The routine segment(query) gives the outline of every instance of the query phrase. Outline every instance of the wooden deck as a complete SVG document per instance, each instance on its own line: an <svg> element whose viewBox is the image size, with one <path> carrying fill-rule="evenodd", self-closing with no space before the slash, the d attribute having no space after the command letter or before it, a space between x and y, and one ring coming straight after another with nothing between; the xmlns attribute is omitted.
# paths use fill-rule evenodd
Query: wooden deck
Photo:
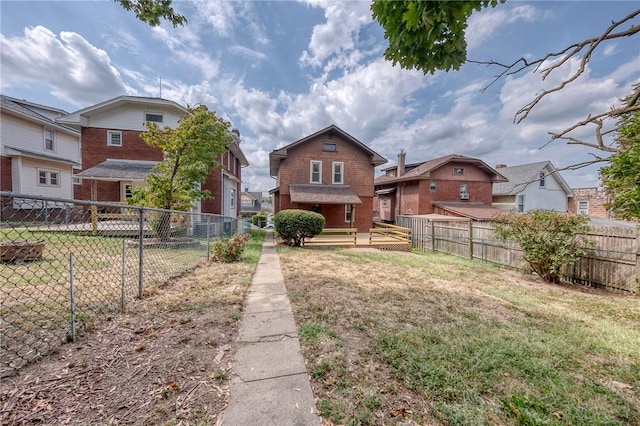
<svg viewBox="0 0 640 426"><path fill-rule="evenodd" d="M311 247L341 247L364 248L375 248L383 250L412 251L410 229L395 226L375 223L377 224L367 232L358 233L356 228L325 228L321 234L304 242L304 246Z"/></svg>

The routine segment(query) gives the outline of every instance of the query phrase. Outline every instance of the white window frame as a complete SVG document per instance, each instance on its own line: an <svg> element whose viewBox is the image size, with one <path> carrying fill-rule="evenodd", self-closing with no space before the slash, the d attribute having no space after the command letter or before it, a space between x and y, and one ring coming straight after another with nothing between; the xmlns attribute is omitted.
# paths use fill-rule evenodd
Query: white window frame
<svg viewBox="0 0 640 426"><path fill-rule="evenodd" d="M520 194L516 196L516 206L517 212L522 213L524 213L525 205L525 196L524 194Z"/></svg>
<svg viewBox="0 0 640 426"><path fill-rule="evenodd" d="M588 216L589 212L589 201L587 200L579 200L577 204L577 214L582 215ZM585 205L584 206L584 207L581 206Z"/></svg>
<svg viewBox="0 0 640 426"><path fill-rule="evenodd" d="M541 171L539 175L539 187L542 188L546 188L546 184L545 180L546 176L545 172Z"/></svg>
<svg viewBox="0 0 640 426"><path fill-rule="evenodd" d="M123 144L122 131L108 130L107 133L107 146L120 147L122 147ZM113 143L113 138L111 137L116 135L118 135L119 139L119 144L117 144Z"/></svg>
<svg viewBox="0 0 640 426"><path fill-rule="evenodd" d="M310 183L317 183L321 184L322 182L322 161L315 160L311 160L310 163ZM314 181L314 165L318 165L318 179Z"/></svg>
<svg viewBox="0 0 640 426"><path fill-rule="evenodd" d="M438 188L438 186L437 181L433 180L431 181L430 182L430 191L432 192L436 192Z"/></svg>
<svg viewBox="0 0 640 426"><path fill-rule="evenodd" d="M344 163L342 162L332 162L332 183L335 184L343 184L344 182ZM340 181L336 180L336 167L338 166L340 170L339 171Z"/></svg>
<svg viewBox="0 0 640 426"><path fill-rule="evenodd" d="M61 172L58 170L49 169L41 168L36 168L37 178L37 186L52 187L57 188L61 187ZM56 183L52 183L54 179L53 178L54 175ZM42 182L42 178L44 178L44 182Z"/></svg>
<svg viewBox="0 0 640 426"><path fill-rule="evenodd" d="M464 168L462 167L453 167L453 175L464 175Z"/></svg>
<svg viewBox="0 0 640 426"><path fill-rule="evenodd" d="M345 223L351 223L352 219L355 220L354 213L353 205L349 204L345 204Z"/></svg>
<svg viewBox="0 0 640 426"><path fill-rule="evenodd" d="M73 185L82 185L82 180L80 176L73 175L72 177L72 181Z"/></svg>
<svg viewBox="0 0 640 426"><path fill-rule="evenodd" d="M145 122L162 123L163 123L163 113L159 112L147 111L145 111ZM150 116L159 116L160 118L160 120L149 120Z"/></svg>
<svg viewBox="0 0 640 426"><path fill-rule="evenodd" d="M230 191L230 207L231 209L235 209L236 207L236 192L237 192L235 188L231 188Z"/></svg>
<svg viewBox="0 0 640 426"><path fill-rule="evenodd" d="M43 146L45 151L55 152L56 150L56 137L55 130L47 128L43 128ZM51 139L47 139L47 133L50 133L51 137ZM51 142L51 146L50 149L47 145L49 140Z"/></svg>

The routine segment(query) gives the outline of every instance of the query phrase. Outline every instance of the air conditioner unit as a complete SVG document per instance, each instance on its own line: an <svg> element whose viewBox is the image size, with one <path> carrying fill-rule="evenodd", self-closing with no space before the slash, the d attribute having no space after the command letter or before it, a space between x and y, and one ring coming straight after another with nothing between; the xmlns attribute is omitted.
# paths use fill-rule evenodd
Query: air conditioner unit
<svg viewBox="0 0 640 426"><path fill-rule="evenodd" d="M461 193L460 195L460 199L463 200L469 200L469 194L467 193Z"/></svg>

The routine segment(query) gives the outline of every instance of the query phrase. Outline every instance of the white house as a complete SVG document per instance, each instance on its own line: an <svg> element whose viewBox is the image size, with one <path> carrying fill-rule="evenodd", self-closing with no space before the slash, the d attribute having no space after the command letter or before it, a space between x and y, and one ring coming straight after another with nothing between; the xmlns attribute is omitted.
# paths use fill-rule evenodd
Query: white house
<svg viewBox="0 0 640 426"><path fill-rule="evenodd" d="M551 210L562 212L568 212L568 199L574 196L573 192L567 183L550 161L539 162L508 167L504 165L496 165L497 171L509 181L493 184L493 193L492 206L506 210L514 209L519 212L526 212L532 210Z"/></svg>
<svg viewBox="0 0 640 426"><path fill-rule="evenodd" d="M1 100L0 111L0 189L26 195L53 197L71 199L74 193L73 170L82 168L80 131L56 122L55 119L67 113L62 110L6 96L0 95Z"/></svg>

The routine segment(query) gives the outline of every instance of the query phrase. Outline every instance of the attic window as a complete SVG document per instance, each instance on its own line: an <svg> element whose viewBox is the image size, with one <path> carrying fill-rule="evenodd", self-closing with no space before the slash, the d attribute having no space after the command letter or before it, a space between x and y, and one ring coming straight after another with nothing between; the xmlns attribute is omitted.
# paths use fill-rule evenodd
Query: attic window
<svg viewBox="0 0 640 426"><path fill-rule="evenodd" d="M337 151L337 144L335 143L324 143L323 146L323 151L328 151L333 152Z"/></svg>
<svg viewBox="0 0 640 426"><path fill-rule="evenodd" d="M145 121L147 122L151 122L162 123L163 121L163 115L159 113L145 113Z"/></svg>
<svg viewBox="0 0 640 426"><path fill-rule="evenodd" d="M546 186L545 180L545 176L546 176L544 172L540 172L539 177L539 185L541 188Z"/></svg>
<svg viewBox="0 0 640 426"><path fill-rule="evenodd" d="M460 167L453 167L453 174L456 175L463 175L464 173L464 168Z"/></svg>

